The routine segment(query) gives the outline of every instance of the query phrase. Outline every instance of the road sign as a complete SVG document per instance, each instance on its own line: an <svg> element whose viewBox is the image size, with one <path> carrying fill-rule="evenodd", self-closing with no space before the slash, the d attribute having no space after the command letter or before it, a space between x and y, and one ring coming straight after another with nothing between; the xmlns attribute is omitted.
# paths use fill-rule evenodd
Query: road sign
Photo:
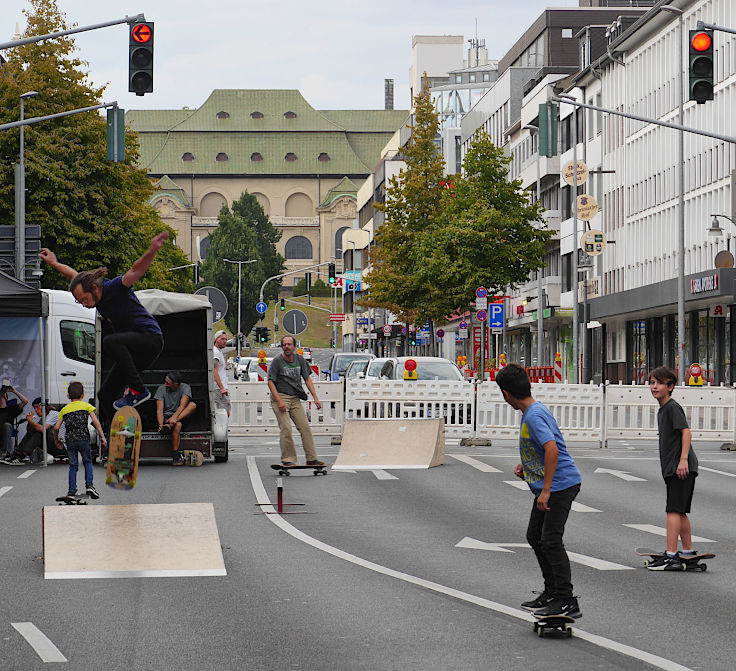
<svg viewBox="0 0 736 671"><path fill-rule="evenodd" d="M297 309L293 309L284 314L283 321L284 328L290 335L298 335L305 331L308 325L308 319L304 312Z"/></svg>
<svg viewBox="0 0 736 671"><path fill-rule="evenodd" d="M466 330L468 329L468 325L466 321L461 321L459 325L459 329L462 330Z"/></svg>
<svg viewBox="0 0 736 671"><path fill-rule="evenodd" d="M461 339L459 340L467 339L468 337L468 329L460 329L457 333L456 339Z"/></svg>
<svg viewBox="0 0 736 671"><path fill-rule="evenodd" d="M346 320L346 315L343 313L330 313L329 321L332 322L342 322Z"/></svg>
<svg viewBox="0 0 736 671"><path fill-rule="evenodd" d="M256 311L260 314L265 314L267 310L267 305L266 303L261 301L256 304Z"/></svg>
<svg viewBox="0 0 736 671"><path fill-rule="evenodd" d="M489 326L492 328L503 328L504 326L505 318L504 303L492 303L489 307Z"/></svg>
<svg viewBox="0 0 736 671"><path fill-rule="evenodd" d="M486 288L481 286L476 289L476 297L479 298L486 298L487 296L487 290Z"/></svg>
<svg viewBox="0 0 736 671"><path fill-rule="evenodd" d="M358 325L368 325L369 321L369 319L367 318L358 318L357 317L356 322Z"/></svg>
<svg viewBox="0 0 736 671"><path fill-rule="evenodd" d="M345 287L347 292L354 292L352 291L358 292L362 291L362 287L361 289L362 284L361 282L357 282L347 281Z"/></svg>
<svg viewBox="0 0 736 671"><path fill-rule="evenodd" d="M476 300L475 305L475 309L478 310L487 310L488 306L488 301L487 297L477 297Z"/></svg>
<svg viewBox="0 0 736 671"><path fill-rule="evenodd" d="M392 332L392 326L391 324L387 324L382 327L383 334L386 336L390 336Z"/></svg>
<svg viewBox="0 0 736 671"><path fill-rule="evenodd" d="M482 322L486 320L487 318L487 312L484 310L480 310L476 312L476 318L477 320Z"/></svg>
<svg viewBox="0 0 736 671"><path fill-rule="evenodd" d="M437 329L436 332L436 336L439 338L443 338L445 334L445 331L442 329Z"/></svg>
<svg viewBox="0 0 736 671"><path fill-rule="evenodd" d="M225 317L228 311L228 302L224 293L216 287L209 286L205 286L193 292L198 295L205 295L213 307L213 322L217 322Z"/></svg>

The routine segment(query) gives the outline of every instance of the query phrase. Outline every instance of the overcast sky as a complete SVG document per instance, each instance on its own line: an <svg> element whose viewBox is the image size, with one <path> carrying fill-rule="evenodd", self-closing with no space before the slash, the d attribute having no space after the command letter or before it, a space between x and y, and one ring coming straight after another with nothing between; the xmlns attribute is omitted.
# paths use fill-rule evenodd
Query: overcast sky
<svg viewBox="0 0 736 671"><path fill-rule="evenodd" d="M86 26L144 12L146 20L155 22L154 93L139 97L127 92L128 27L121 25L75 35L80 57L88 61L91 80L96 86L109 82L103 101L117 100L124 109L169 109L200 106L214 88L273 88L298 89L316 109L383 109L383 78L395 79L395 108L409 108L408 72L411 62L411 41L413 35L463 35L466 40L474 36L477 18L478 37L486 41L490 59L499 59L549 4L543 0L467 0L456 2L433 0L369 0L365 3L351 0L218 0L207 2L188 0L129 0L125 3L94 3L87 0L56 0L68 23ZM24 31L25 18L21 11L30 5L22 0L4 0L4 30L12 32L0 39L12 39L16 21ZM578 6L577 0L556 0L551 7ZM15 4L12 18L8 16L8 5Z"/></svg>

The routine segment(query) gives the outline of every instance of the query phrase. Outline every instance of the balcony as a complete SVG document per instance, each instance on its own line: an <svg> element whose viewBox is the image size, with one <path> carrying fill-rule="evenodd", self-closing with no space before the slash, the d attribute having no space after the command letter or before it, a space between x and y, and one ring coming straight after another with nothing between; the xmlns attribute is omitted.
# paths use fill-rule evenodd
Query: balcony
<svg viewBox="0 0 736 671"><path fill-rule="evenodd" d="M319 216L311 217L289 217L272 215L269 217L272 224L277 227L319 227Z"/></svg>
<svg viewBox="0 0 736 671"><path fill-rule="evenodd" d="M218 217L214 217L192 216L192 227L209 228L216 228L219 224Z"/></svg>

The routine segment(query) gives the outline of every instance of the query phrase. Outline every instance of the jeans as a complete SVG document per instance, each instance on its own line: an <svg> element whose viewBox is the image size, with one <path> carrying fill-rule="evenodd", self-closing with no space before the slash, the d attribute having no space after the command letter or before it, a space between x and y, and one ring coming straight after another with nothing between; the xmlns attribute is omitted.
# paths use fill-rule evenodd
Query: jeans
<svg viewBox="0 0 736 671"><path fill-rule="evenodd" d="M570 563L563 542L564 529L573 502L580 490L581 484L576 484L566 489L551 493L548 502L549 511L545 512L538 510L535 497L530 516L527 532L527 541L534 551L544 578L544 591L556 597L573 597Z"/></svg>
<svg viewBox="0 0 736 671"><path fill-rule="evenodd" d="M93 483L93 467L90 442L84 441L68 441L67 446L67 450L69 462L69 491L77 491L78 454L81 454L84 467L85 477L85 485L90 487Z"/></svg>

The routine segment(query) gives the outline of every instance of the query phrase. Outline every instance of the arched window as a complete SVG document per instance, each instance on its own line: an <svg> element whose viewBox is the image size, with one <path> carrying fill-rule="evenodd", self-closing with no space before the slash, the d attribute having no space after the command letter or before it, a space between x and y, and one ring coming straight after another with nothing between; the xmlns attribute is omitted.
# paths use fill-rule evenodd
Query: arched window
<svg viewBox="0 0 736 671"><path fill-rule="evenodd" d="M257 152L255 152L251 154L251 161L255 162L259 162L263 160L261 153Z"/></svg>
<svg viewBox="0 0 736 671"><path fill-rule="evenodd" d="M224 152L219 152L216 156L216 160L217 162L221 162L228 161L229 159L228 155Z"/></svg>
<svg viewBox="0 0 736 671"><path fill-rule="evenodd" d="M226 205L226 199L220 193L214 192L210 192L203 197L200 203L199 215L205 217L216 217L218 216L223 205Z"/></svg>
<svg viewBox="0 0 736 671"><path fill-rule="evenodd" d="M222 120L230 118L230 114L225 111L221 111L216 114L216 118L220 120Z"/></svg>
<svg viewBox="0 0 736 671"><path fill-rule="evenodd" d="M287 111L283 115L285 119L293 119L297 118L297 114L295 112L291 111Z"/></svg>
<svg viewBox="0 0 736 671"><path fill-rule="evenodd" d="M312 246L309 240L303 236L294 236L287 241L285 247L285 257L287 260L292 259L312 259Z"/></svg>
<svg viewBox="0 0 736 671"><path fill-rule="evenodd" d="M206 237L200 241L199 246L199 256L202 260L206 259L209 252L211 248L211 242L209 238L210 237Z"/></svg>
<svg viewBox="0 0 736 671"><path fill-rule="evenodd" d="M297 159L296 153L290 152L285 155L284 160L288 162L295 162Z"/></svg>
<svg viewBox="0 0 736 671"><path fill-rule="evenodd" d="M318 161L323 162L327 162L331 160L331 159L330 155L326 152L321 152L318 156Z"/></svg>
<svg viewBox="0 0 736 671"><path fill-rule="evenodd" d="M195 158L193 153L189 152L185 152L182 156L182 161L189 162L194 161Z"/></svg>
<svg viewBox="0 0 736 671"><path fill-rule="evenodd" d="M342 240L343 234L349 227L340 227L335 234L335 258L342 258L343 248L343 244Z"/></svg>
<svg viewBox="0 0 736 671"><path fill-rule="evenodd" d="M285 204L285 217L310 217L314 216L314 207L311 199L305 193L297 192L288 197Z"/></svg>

